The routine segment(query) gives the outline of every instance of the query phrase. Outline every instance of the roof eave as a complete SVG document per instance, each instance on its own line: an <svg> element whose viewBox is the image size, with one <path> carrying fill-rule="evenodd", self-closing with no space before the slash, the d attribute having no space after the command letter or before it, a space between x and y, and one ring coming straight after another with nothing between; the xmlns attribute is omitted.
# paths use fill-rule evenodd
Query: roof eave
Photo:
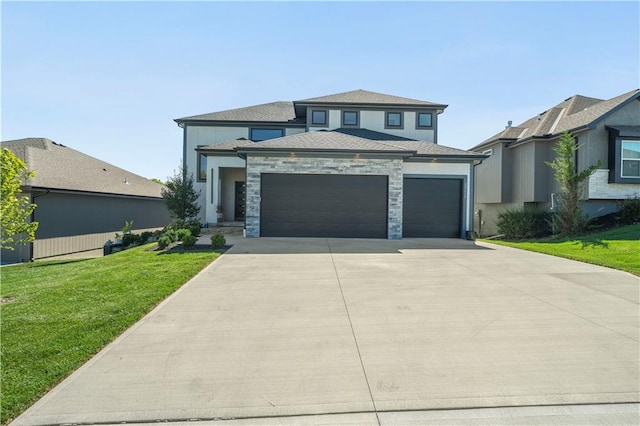
<svg viewBox="0 0 640 426"><path fill-rule="evenodd" d="M312 102L304 101L295 101L293 106L338 106L361 107L374 107L397 108L408 108L431 109L445 109L450 105L442 104L417 104L381 103L350 102L328 102L310 101Z"/></svg>
<svg viewBox="0 0 640 426"><path fill-rule="evenodd" d="M269 154L270 153L297 153L320 154L334 153L339 154L352 154L383 155L407 157L416 155L417 151L403 150L373 150L333 149L311 148L284 148L246 147L244 148L236 148L235 151L240 154L259 153Z"/></svg>
<svg viewBox="0 0 640 426"><path fill-rule="evenodd" d="M279 121L252 121L230 120L217 120L195 119L187 119L181 118L173 120L182 128L185 124L190 125L215 125L254 126L258 125L263 126L276 126L299 127L303 128L307 126L305 122Z"/></svg>

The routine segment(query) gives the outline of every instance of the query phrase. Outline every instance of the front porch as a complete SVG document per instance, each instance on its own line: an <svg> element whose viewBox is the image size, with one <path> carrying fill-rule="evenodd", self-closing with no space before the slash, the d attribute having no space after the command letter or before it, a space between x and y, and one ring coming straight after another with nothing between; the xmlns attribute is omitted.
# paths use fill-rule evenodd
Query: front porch
<svg viewBox="0 0 640 426"><path fill-rule="evenodd" d="M206 185L205 222L209 228L213 226L226 227L243 227L245 218L245 174L244 161L239 158L219 157L208 157L209 164Z"/></svg>

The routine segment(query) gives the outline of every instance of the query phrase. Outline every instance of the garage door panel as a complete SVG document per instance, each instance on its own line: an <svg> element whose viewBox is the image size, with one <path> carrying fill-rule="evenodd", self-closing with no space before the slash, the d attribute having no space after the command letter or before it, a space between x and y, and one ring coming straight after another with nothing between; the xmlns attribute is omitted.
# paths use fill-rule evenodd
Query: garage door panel
<svg viewBox="0 0 640 426"><path fill-rule="evenodd" d="M325 237L378 238L387 238L387 194L388 180L386 176L337 175L275 174L262 174L261 179L261 236Z"/></svg>
<svg viewBox="0 0 640 426"><path fill-rule="evenodd" d="M403 182L404 187L403 202L403 237L449 237L456 238L460 237L461 230L463 181L458 179L413 178L405 178Z"/></svg>

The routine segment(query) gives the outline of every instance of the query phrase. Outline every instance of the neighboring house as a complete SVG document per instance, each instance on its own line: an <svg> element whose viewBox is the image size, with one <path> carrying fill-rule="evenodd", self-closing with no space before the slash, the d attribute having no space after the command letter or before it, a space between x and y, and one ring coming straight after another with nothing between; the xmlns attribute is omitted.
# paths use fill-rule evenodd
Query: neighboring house
<svg viewBox="0 0 640 426"><path fill-rule="evenodd" d="M133 227L136 232L155 229L165 226L171 220L161 196L161 185L154 182L45 138L27 138L0 143L1 147L9 149L26 163L28 170L36 172L35 177L28 180L22 188L24 195L28 196L37 206L31 219L39 222L34 243L18 247L14 251L2 249L2 261L24 261L101 248L107 240L114 239L114 234L123 228L125 221L134 220Z"/></svg>
<svg viewBox="0 0 640 426"><path fill-rule="evenodd" d="M577 170L581 171L602 159L603 165L589 178L582 195L584 213L594 218L617 211L619 200L640 197L640 90L635 90L607 100L575 95L546 111L514 127L510 125L500 133L471 148L490 156L476 168L476 231L483 235L497 234L496 221L499 213L507 209L535 206L550 209L555 206L560 188L554 177L554 170L546 164L555 158L554 149L563 131L571 131L579 148L575 157Z"/></svg>
<svg viewBox="0 0 640 426"><path fill-rule="evenodd" d="M223 221L236 221L244 225L247 237L273 236L382 238L397 239L404 237L466 237L473 226L474 165L485 157L477 153L442 146L437 144L438 118L447 105L359 90L292 102L278 102L176 119L177 124L184 129L183 154L188 169L196 172L197 188L201 190L201 221L216 224L216 211L219 205L224 213Z"/></svg>

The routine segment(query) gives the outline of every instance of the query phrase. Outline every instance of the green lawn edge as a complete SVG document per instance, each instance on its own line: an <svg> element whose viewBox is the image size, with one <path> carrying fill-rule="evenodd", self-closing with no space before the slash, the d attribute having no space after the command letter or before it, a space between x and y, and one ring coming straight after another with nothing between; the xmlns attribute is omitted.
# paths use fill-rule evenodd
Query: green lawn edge
<svg viewBox="0 0 640 426"><path fill-rule="evenodd" d="M0 293L2 297L16 297L0 306L0 350L2 365L1 374L1 408L0 423L7 424L153 309L219 256L221 252L205 251L164 252L152 251L154 243L117 253L109 256L91 259L44 261L4 267L0 270L2 282Z"/></svg>
<svg viewBox="0 0 640 426"><path fill-rule="evenodd" d="M640 224L623 226L599 232L594 232L582 235L570 237L555 237L525 241L509 241L493 239L478 239L478 241L521 249L556 256L620 270L640 276Z"/></svg>

